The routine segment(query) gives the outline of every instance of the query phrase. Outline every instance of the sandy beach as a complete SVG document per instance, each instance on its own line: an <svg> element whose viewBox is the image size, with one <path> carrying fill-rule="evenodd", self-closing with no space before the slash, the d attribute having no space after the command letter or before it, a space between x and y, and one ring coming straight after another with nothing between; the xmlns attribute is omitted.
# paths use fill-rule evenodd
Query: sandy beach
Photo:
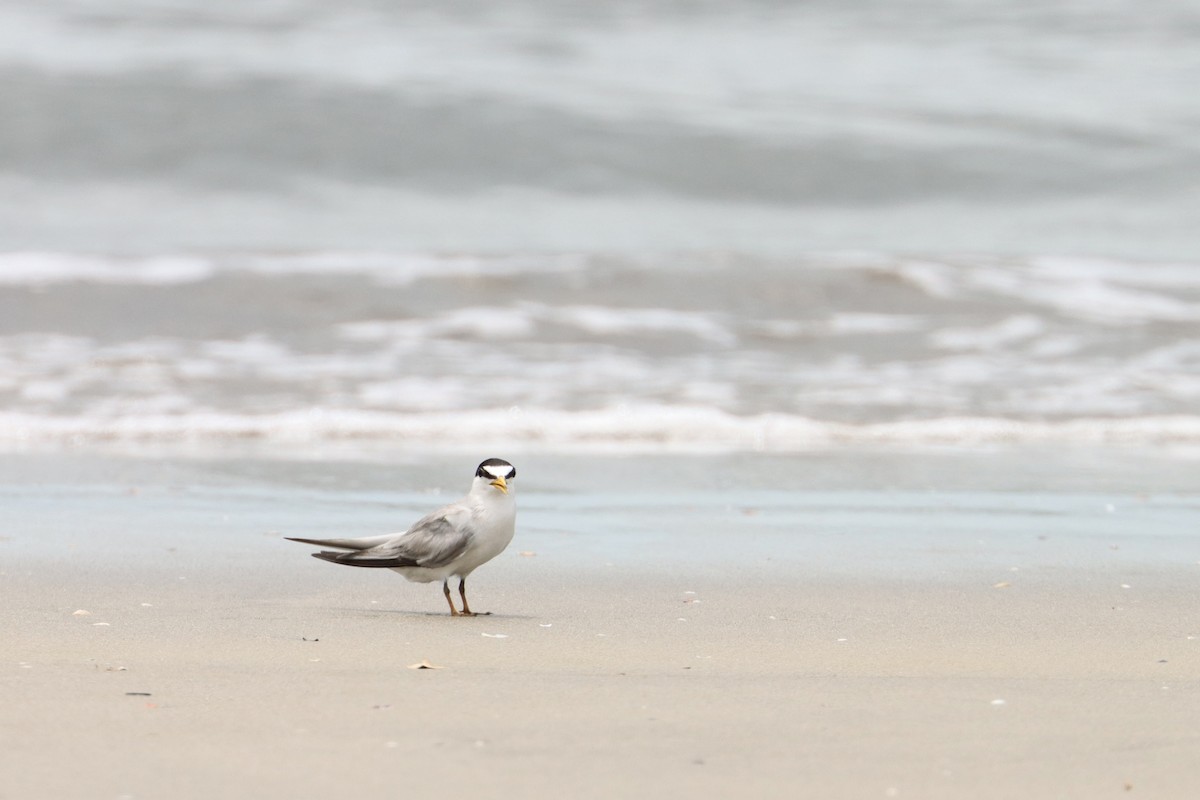
<svg viewBox="0 0 1200 800"><path fill-rule="evenodd" d="M656 509L654 491L566 493L570 470L546 468L546 491L528 470L517 541L471 580L472 603L492 616L453 620L436 586L407 583L389 572L337 569L280 537L342 524L366 534L440 498L371 489L407 467L330 466L321 489L317 465L263 464L236 473L209 462L60 457L2 459L9 520L3 533L2 798L432 796L510 797L552 792L582 797L1183 797L1200 782L1195 720L1200 717L1200 614L1194 602L1200 555L1184 528L1198 515L1195 494L972 492L769 490L741 485L686 494L669 479ZM664 461L595 460L593 466L673 474ZM913 459L936 474L947 461ZM50 473L72 477L68 485L47 482Z"/></svg>

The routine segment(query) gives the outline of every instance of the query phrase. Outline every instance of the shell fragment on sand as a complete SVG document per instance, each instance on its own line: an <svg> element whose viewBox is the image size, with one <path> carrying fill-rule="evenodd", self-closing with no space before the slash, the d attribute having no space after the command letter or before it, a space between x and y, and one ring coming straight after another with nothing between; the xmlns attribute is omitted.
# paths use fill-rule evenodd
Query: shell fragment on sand
<svg viewBox="0 0 1200 800"><path fill-rule="evenodd" d="M421 661L407 666L409 669L418 670L431 670L442 669L442 667L431 663L426 658Z"/></svg>

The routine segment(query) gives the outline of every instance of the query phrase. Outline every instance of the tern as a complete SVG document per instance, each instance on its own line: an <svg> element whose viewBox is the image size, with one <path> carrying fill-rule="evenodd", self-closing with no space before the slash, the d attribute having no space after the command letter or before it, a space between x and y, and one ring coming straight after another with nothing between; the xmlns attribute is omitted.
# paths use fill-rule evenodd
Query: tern
<svg viewBox="0 0 1200 800"><path fill-rule="evenodd" d="M351 539L314 539L285 537L289 540L332 549L312 553L314 557L333 563L359 567L391 569L413 582L429 583L440 580L452 616L477 616L470 610L465 589L465 580L475 569L499 555L511 543L515 530L514 466L505 460L490 457L478 466L470 489L466 496L423 517L402 533ZM458 589L462 602L462 611L455 607L448 582L451 577L459 577Z"/></svg>

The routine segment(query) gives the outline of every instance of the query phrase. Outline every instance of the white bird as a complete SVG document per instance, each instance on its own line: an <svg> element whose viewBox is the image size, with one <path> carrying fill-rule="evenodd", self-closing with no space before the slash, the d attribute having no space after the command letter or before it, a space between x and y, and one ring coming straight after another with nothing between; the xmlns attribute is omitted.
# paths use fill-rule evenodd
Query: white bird
<svg viewBox="0 0 1200 800"><path fill-rule="evenodd" d="M480 463L467 496L429 514L401 533L355 539L310 539L286 537L290 540L335 549L312 553L315 558L350 566L393 569L410 581L425 583L442 580L444 593L453 616L475 616L468 606L465 590L465 580L475 569L500 554L513 539L515 528L514 467L503 459L491 458ZM457 610L452 600L448 579L452 576L459 577L459 591L462 601L462 611Z"/></svg>

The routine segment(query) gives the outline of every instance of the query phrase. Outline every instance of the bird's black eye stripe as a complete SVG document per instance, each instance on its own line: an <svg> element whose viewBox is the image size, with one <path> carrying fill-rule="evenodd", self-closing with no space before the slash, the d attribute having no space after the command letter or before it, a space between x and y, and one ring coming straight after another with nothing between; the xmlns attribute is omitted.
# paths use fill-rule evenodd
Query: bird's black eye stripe
<svg viewBox="0 0 1200 800"><path fill-rule="evenodd" d="M477 477L492 479L503 476L506 480L515 478L516 474L516 470L509 462L496 458L492 458L486 460L479 465L476 473Z"/></svg>

